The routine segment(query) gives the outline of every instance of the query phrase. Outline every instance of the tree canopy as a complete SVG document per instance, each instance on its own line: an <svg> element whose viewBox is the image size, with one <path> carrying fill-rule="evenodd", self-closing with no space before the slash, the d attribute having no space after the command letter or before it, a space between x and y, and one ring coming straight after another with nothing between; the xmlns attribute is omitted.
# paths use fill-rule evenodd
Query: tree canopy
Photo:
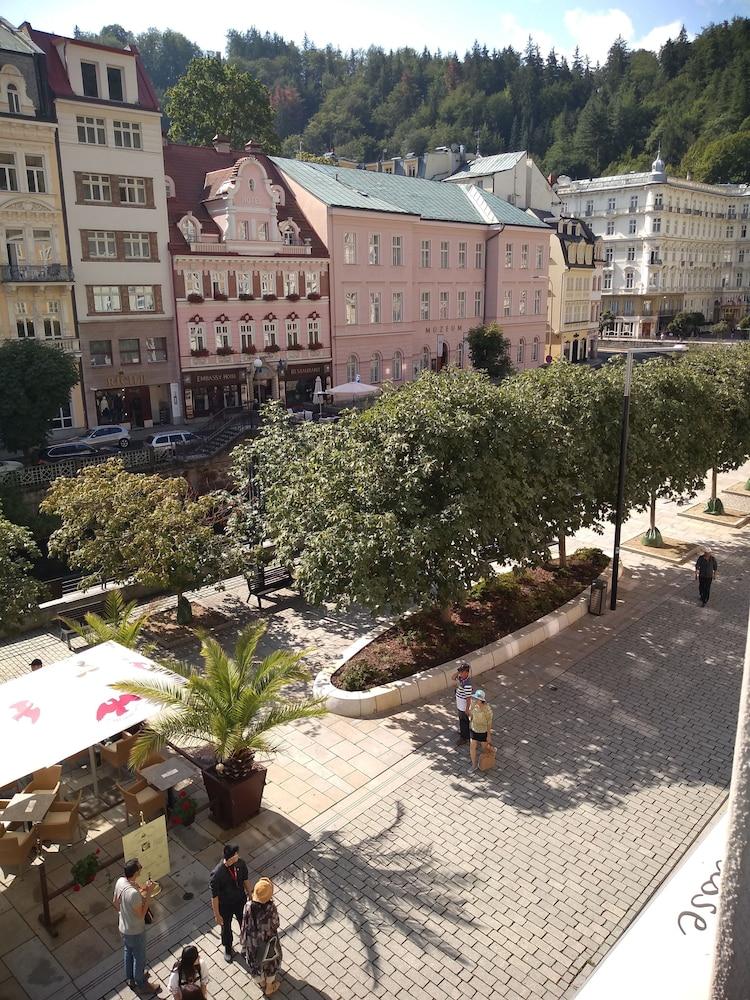
<svg viewBox="0 0 750 1000"><path fill-rule="evenodd" d="M231 572L231 565L224 561L225 544L214 529L221 514L220 501L214 494L194 498L186 481L180 477L168 477L128 473L118 458L81 470L75 478L60 477L53 482L41 507L42 511L57 516L61 523L50 537L49 550L51 554L65 557L70 567L84 571L83 587L107 580L118 583L135 582L146 586L169 587L181 594L187 589L220 579Z"/></svg>
<svg viewBox="0 0 750 1000"><path fill-rule="evenodd" d="M71 389L78 383L78 369L75 359L67 353L31 339L0 341L0 442L11 452L22 451L26 453L45 444L52 426L52 420L69 401Z"/></svg>
<svg viewBox="0 0 750 1000"><path fill-rule="evenodd" d="M259 518L240 516L237 527L243 543L252 544L270 537L282 563L295 563L295 579L309 601L357 602L374 609L404 610L414 605L450 605L497 560L521 559L544 550L543 530L533 506L538 480L533 456L520 445L527 426L522 414L511 424L503 410L503 399L486 375L448 368L437 374L428 372L398 390L386 388L372 408L361 413L348 412L337 425L295 427L279 406L270 407L260 439L235 451L235 476L239 496L252 497L242 505L262 506ZM247 526L260 525L254 539Z"/></svg>
<svg viewBox="0 0 750 1000"><path fill-rule="evenodd" d="M478 326L469 330L467 337L468 346L473 366L478 370L484 371L493 379L503 379L514 373L510 357L510 342L504 336L501 327L495 323L487 325Z"/></svg>
<svg viewBox="0 0 750 1000"><path fill-rule="evenodd" d="M227 136L233 149L242 149L250 139L260 143L266 153L278 153L279 143L274 129L273 118L268 91L254 77L218 57L212 56L193 59L184 75L165 94L165 110L171 121L169 134L172 139L195 145L209 145L216 134Z"/></svg>
<svg viewBox="0 0 750 1000"><path fill-rule="evenodd" d="M33 560L41 555L29 530L7 520L0 507L0 565L2 569L0 576L0 632L10 631L19 625L24 616L35 609L41 596L41 585L30 574L33 567Z"/></svg>

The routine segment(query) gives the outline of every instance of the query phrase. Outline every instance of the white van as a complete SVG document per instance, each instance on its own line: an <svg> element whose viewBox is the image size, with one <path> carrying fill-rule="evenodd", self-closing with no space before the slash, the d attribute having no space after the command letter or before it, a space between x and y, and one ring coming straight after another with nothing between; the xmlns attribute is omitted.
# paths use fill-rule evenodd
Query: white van
<svg viewBox="0 0 750 1000"><path fill-rule="evenodd" d="M188 431L179 432L175 431L171 431L152 435L146 438L145 445L156 452L175 451L178 445L188 444L196 442L200 440L196 435Z"/></svg>

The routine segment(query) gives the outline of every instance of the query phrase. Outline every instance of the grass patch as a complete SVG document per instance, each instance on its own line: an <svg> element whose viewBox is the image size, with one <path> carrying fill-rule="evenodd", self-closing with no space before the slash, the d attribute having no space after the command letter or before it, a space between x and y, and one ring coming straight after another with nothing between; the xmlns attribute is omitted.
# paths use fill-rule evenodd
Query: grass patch
<svg viewBox="0 0 750 1000"><path fill-rule="evenodd" d="M357 653L332 676L334 686L349 691L363 691L404 678L459 657L516 631L561 606L584 590L608 565L610 559L595 547L577 550L569 559L567 568L561 569L554 560L535 568L507 572L479 582L469 591L464 602L452 606L449 621L444 620L436 609L422 610L399 621Z"/></svg>

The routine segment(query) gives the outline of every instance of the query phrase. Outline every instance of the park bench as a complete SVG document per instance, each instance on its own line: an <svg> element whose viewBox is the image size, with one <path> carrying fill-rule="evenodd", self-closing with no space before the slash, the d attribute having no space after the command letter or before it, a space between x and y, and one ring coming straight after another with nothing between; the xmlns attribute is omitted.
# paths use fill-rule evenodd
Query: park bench
<svg viewBox="0 0 750 1000"><path fill-rule="evenodd" d="M288 568L281 566L271 567L257 566L252 573L246 574L245 578L248 588L248 595L246 600L248 603L252 595L256 597L260 609L262 605L261 598L282 589L288 588L293 582L293 574Z"/></svg>
<svg viewBox="0 0 750 1000"><path fill-rule="evenodd" d="M78 633L64 621L63 617L69 621L81 624L85 621L85 615L89 612L102 612L107 594L102 594L80 599L62 616L55 619L61 640L71 649L71 640Z"/></svg>

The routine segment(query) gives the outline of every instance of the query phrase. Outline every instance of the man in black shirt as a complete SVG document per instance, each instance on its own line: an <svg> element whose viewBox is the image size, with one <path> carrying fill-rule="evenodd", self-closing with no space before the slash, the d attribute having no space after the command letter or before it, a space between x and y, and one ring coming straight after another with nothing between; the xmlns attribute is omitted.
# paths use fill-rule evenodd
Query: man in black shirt
<svg viewBox="0 0 750 1000"><path fill-rule="evenodd" d="M712 581L718 574L718 568L716 559L713 556L710 549L706 548L703 553L696 562L695 571L695 575L699 583L699 594L702 606L706 605L709 599L710 592Z"/></svg>
<svg viewBox="0 0 750 1000"><path fill-rule="evenodd" d="M233 962L233 952L232 917L236 918L241 926L244 907L247 899L251 897L252 889L249 882L247 864L239 858L239 846L226 844L224 848L224 859L212 871L210 877L211 903L216 922L221 928L221 939L225 952L225 961Z"/></svg>

